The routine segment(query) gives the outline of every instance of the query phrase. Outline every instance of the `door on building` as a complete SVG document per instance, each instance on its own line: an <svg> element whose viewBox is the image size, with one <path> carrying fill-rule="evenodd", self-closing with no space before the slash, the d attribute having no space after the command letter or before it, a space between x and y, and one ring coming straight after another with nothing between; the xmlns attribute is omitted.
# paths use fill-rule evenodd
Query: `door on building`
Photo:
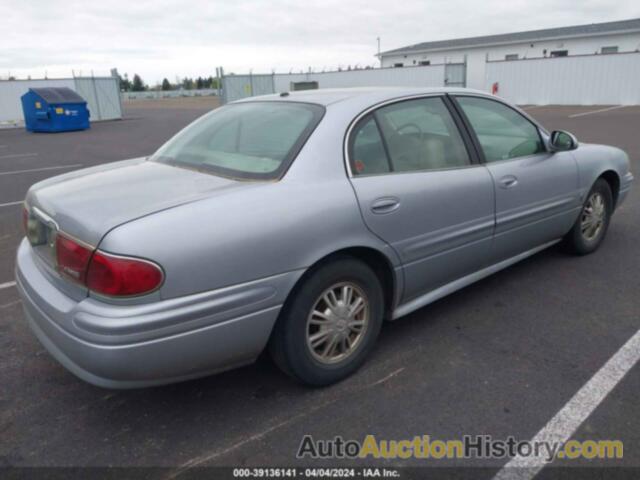
<svg viewBox="0 0 640 480"><path fill-rule="evenodd" d="M450 63L445 65L445 76L444 80L445 86L450 87L466 87L466 65L463 63Z"/></svg>

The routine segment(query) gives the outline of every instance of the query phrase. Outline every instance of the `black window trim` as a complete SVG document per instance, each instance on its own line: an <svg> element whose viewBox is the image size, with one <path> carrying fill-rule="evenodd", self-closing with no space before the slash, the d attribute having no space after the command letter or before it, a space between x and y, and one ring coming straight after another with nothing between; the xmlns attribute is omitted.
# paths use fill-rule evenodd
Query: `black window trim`
<svg viewBox="0 0 640 480"><path fill-rule="evenodd" d="M465 128L471 138L478 157L482 164L494 164L499 162L503 162L519 160L540 155L544 153L550 153L547 142L543 134L547 136L549 135L546 129L524 112L510 104L497 98L484 95L478 95L470 93L456 93L452 94L447 94L453 106L465 124ZM535 127L539 138L545 151L539 153L500 160L492 162L487 162L484 152L477 136L466 114L457 100L458 97L469 97L482 99L500 104L512 110L521 116Z"/></svg>
<svg viewBox="0 0 640 480"><path fill-rule="evenodd" d="M382 102L371 106L354 117L346 131L344 141L344 161L347 177L353 179L395 174L421 174L438 171L454 170L479 166L482 162L472 142L472 138L467 131L463 120L454 106L447 93L441 92L415 95L391 99ZM398 172L394 170L386 142L376 118L375 112L384 107L404 102L430 98L440 98L451 116L465 147L469 160L468 165L435 169L429 169ZM382 141L390 168L389 172L366 174L354 174L351 160L353 148L354 137L353 133L363 120L365 121L370 116L374 118Z"/></svg>

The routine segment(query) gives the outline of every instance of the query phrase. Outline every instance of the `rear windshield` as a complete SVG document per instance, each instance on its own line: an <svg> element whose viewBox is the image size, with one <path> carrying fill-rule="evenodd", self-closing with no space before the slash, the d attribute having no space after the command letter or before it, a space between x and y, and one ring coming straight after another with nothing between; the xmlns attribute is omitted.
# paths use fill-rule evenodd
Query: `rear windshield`
<svg viewBox="0 0 640 480"><path fill-rule="evenodd" d="M151 160L205 171L227 177L246 179L267 180L277 179L284 173L322 117L324 109L321 105L289 102L248 102L225 106L206 115L187 127L166 143L152 156Z"/></svg>

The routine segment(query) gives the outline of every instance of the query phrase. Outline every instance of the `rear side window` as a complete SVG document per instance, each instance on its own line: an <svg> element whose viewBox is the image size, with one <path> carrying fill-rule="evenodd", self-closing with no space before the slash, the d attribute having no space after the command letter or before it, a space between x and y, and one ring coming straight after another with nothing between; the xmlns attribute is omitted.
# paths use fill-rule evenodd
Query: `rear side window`
<svg viewBox="0 0 640 480"><path fill-rule="evenodd" d="M538 128L523 116L511 108L496 101L475 97L457 97L457 101L468 119L480 143L487 162L492 162L537 154L545 151L544 146L541 140Z"/></svg>
<svg viewBox="0 0 640 480"><path fill-rule="evenodd" d="M153 161L198 169L228 177L267 180L279 178L294 158L323 115L324 109L321 105L289 102L247 102L223 107L203 117L187 127L158 150L152 157Z"/></svg>
<svg viewBox="0 0 640 480"><path fill-rule="evenodd" d="M354 174L375 174L386 173L391 171L389 160L387 156L381 135L373 116L369 115L362 120L356 127L352 136L352 146L350 154L352 165L352 170Z"/></svg>
<svg viewBox="0 0 640 480"><path fill-rule="evenodd" d="M380 108L360 122L352 132L350 158L354 175L377 174L391 172L409 172L462 167L470 164L470 158L457 127L448 109L440 97L401 101Z"/></svg>

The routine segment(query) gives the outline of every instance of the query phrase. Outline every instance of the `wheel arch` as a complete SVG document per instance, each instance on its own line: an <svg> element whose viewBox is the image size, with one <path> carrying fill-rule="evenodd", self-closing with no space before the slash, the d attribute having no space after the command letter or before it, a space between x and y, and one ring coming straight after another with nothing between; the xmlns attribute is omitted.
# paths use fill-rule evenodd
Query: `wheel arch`
<svg viewBox="0 0 640 480"><path fill-rule="evenodd" d="M608 183L612 193L613 201L613 207L615 208L617 204L618 196L620 188L620 177L616 171L610 169L605 171L600 174L598 178L602 178Z"/></svg>
<svg viewBox="0 0 640 480"><path fill-rule="evenodd" d="M286 309L288 304L309 276L315 271L322 266L341 257L350 257L361 261L372 269L381 283L384 295L385 311L385 318L391 318L391 315L397 303L399 294L402 287L402 280L394 268L391 259L381 251L375 248L367 246L353 246L339 249L324 255L307 268L303 275L298 279L288 295L283 306L283 311Z"/></svg>

